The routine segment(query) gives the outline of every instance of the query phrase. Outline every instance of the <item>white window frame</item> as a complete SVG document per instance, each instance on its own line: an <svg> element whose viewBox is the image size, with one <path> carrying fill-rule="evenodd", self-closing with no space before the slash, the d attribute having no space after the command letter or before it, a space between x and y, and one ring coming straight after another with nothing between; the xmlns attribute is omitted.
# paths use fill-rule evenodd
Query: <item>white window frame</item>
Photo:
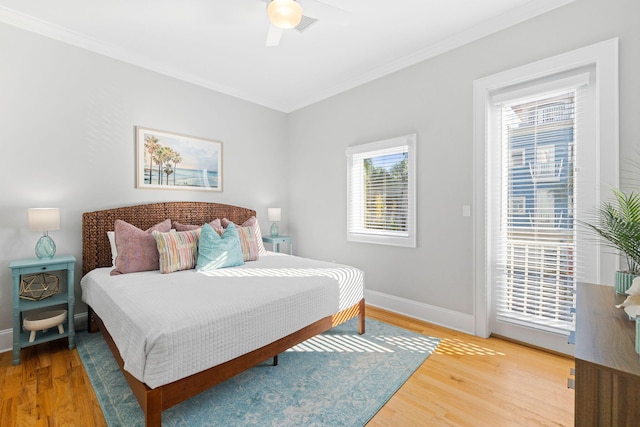
<svg viewBox="0 0 640 427"><path fill-rule="evenodd" d="M511 208L515 214L522 215L526 214L526 203L527 201L525 196L511 196Z"/></svg>
<svg viewBox="0 0 640 427"><path fill-rule="evenodd" d="M544 145L538 145L536 148L536 154L535 161L538 163L555 163L556 156L555 153L555 144L546 144Z"/></svg>
<svg viewBox="0 0 640 427"><path fill-rule="evenodd" d="M535 208L536 216L534 219L535 225L539 227L544 227L553 226L555 223L555 198L553 193L548 188L539 188L535 190Z"/></svg>
<svg viewBox="0 0 640 427"><path fill-rule="evenodd" d="M352 242L369 243L417 248L416 227L416 152L417 134L409 134L389 139L347 147L347 163L347 240ZM406 232L400 232L366 229L363 225L364 213L357 202L363 189L363 181L360 176L356 176L354 162L365 157L373 157L385 152L391 153L396 150L403 150L408 149L408 209L407 228Z"/></svg>
<svg viewBox="0 0 640 427"><path fill-rule="evenodd" d="M491 155L487 136L495 132L494 124L489 119L489 112L492 107L493 94L503 88L588 66L594 66L596 74L596 122L595 144L591 148L596 160L593 166L595 170L594 195L596 205L607 198L610 188L616 188L619 182L618 171L618 38L612 39L474 81L474 196L475 212L479 213L474 219L474 332L477 336L486 337L490 336L490 303L492 299L490 283L494 274L488 248L489 237L493 233L490 210L499 194L491 194L486 187L489 174L499 168L499 160ZM618 257L608 251L605 247L598 245L592 255L583 261L595 270L589 278L597 283L609 283L619 265Z"/></svg>
<svg viewBox="0 0 640 427"><path fill-rule="evenodd" d="M511 165L514 167L522 167L526 165L526 153L524 149L517 149L512 151L511 158Z"/></svg>

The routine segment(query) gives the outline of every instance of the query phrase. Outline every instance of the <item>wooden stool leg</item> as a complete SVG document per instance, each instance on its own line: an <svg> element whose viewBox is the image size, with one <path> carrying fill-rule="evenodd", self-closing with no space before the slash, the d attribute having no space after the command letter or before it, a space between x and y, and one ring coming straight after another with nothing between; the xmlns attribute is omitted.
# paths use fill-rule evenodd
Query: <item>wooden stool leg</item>
<svg viewBox="0 0 640 427"><path fill-rule="evenodd" d="M58 329L60 334L63 334L64 332L64 327L62 323L58 325Z"/></svg>
<svg viewBox="0 0 640 427"><path fill-rule="evenodd" d="M34 342L36 335L36 331L34 330L32 330L30 334L29 341L30 342Z"/></svg>

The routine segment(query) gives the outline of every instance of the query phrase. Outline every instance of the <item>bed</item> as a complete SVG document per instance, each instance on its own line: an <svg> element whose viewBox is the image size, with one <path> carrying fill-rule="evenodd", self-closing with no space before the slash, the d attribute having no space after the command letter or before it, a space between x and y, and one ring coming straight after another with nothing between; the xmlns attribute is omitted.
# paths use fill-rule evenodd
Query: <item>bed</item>
<svg viewBox="0 0 640 427"><path fill-rule="evenodd" d="M200 202L166 202L124 207L83 213L82 226L83 277L81 281L83 297L88 306L89 331L102 333L140 405L144 413L146 426L161 426L162 411L275 356L287 349L352 318L359 317L358 332L362 335L365 330L364 279L361 271L352 267L267 252L255 260L240 266L202 272L187 270L164 275L158 271L138 272L113 276L108 273L114 268L107 232L113 230L117 218L144 231L168 218L174 223L200 225L218 218L227 218L235 224L241 224L257 214L254 210L223 204Z"/></svg>

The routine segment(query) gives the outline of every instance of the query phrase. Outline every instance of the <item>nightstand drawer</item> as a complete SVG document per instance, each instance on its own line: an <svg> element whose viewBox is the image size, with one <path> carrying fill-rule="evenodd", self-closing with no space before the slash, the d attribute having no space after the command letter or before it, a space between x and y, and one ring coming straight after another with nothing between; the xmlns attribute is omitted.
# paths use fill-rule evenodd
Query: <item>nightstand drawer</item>
<svg viewBox="0 0 640 427"><path fill-rule="evenodd" d="M293 238L289 236L263 236L262 240L265 243L271 243L273 252L280 252L280 244L285 243L289 243L289 254L293 256Z"/></svg>

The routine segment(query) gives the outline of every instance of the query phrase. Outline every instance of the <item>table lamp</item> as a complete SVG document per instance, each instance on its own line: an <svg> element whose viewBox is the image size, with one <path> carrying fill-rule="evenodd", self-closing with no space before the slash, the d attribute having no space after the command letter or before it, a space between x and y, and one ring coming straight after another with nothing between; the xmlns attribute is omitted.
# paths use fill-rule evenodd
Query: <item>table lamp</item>
<svg viewBox="0 0 640 427"><path fill-rule="evenodd" d="M268 218L272 223L270 230L270 233L271 237L278 237L279 233L277 222L281 220L281 208L268 208Z"/></svg>
<svg viewBox="0 0 640 427"><path fill-rule="evenodd" d="M52 258L55 254L56 250L56 246L52 238L48 234L49 231L58 230L60 229L60 212L59 208L28 208L28 220L30 229L36 231L42 231L44 234L38 241L35 247L35 253L38 258Z"/></svg>

